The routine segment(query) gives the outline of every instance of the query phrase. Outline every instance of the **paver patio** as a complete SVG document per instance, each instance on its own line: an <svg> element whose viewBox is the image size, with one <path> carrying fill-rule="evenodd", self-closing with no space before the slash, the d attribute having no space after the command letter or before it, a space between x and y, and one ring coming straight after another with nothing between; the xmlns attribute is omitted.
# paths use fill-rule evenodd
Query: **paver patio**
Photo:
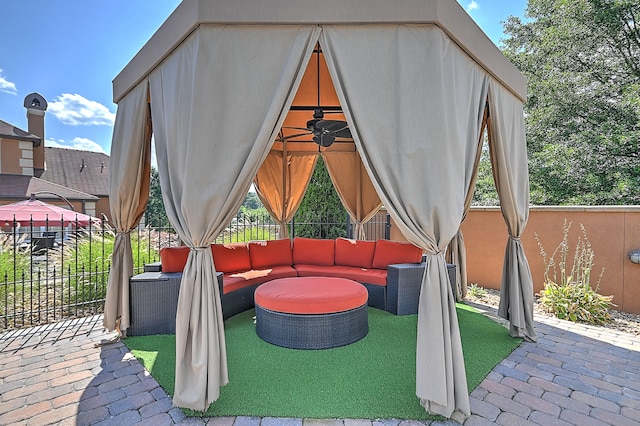
<svg viewBox="0 0 640 426"><path fill-rule="evenodd" d="M95 348L94 344L114 335L104 331L100 315L41 327L11 332L0 336L0 424L39 424L118 425L140 424L157 425L185 424L232 425L335 425L354 426L431 424L423 421L387 419L367 420L341 419L335 420L234 417L194 419L185 417L181 410L173 407L171 399L121 342ZM552 318L536 318L537 343L525 342L497 366L471 395L472 416L465 421L465 425L501 424L506 425L640 425L640 337L603 328L573 323ZM494 317L495 309L480 305L474 305ZM457 424L450 421L432 424Z"/></svg>

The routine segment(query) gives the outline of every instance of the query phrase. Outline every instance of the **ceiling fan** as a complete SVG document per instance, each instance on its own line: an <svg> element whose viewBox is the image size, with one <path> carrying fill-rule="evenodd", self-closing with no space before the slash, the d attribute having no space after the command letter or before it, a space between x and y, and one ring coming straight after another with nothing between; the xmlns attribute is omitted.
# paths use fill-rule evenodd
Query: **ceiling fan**
<svg viewBox="0 0 640 426"><path fill-rule="evenodd" d="M340 112L339 110L331 111L324 111L324 109L335 109L329 108L315 107L312 119L307 121L306 128L292 128L305 131L305 133L300 133L287 136L282 136L281 140L286 140L296 138L307 135L313 135L313 141L322 147L328 147L332 145L336 138L342 138L351 139L352 136L346 121L340 120L334 120L324 119L325 113ZM301 109L293 106L292 110Z"/></svg>
<svg viewBox="0 0 640 426"><path fill-rule="evenodd" d="M287 128L306 132L285 136L281 133L279 140L283 141L308 135L313 135L313 141L321 147L329 147L335 142L336 138L353 139L346 121L340 120L330 120L324 118L325 114L336 113L342 113L341 106L321 106L320 99L321 90L320 85L320 55L321 51L319 43L313 51L317 56L316 64L317 72L317 106L305 106L295 105L290 108L291 111L313 111L313 118L306 123L306 128L296 127L287 127Z"/></svg>

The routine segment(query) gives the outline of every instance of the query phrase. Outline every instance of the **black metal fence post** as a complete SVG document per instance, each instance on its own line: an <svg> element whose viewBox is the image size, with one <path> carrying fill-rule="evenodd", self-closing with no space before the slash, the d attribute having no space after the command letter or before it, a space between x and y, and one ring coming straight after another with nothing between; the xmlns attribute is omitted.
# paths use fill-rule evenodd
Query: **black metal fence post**
<svg viewBox="0 0 640 426"><path fill-rule="evenodd" d="M387 213L386 217L385 232L385 239L390 240L391 222L391 218L389 214Z"/></svg>

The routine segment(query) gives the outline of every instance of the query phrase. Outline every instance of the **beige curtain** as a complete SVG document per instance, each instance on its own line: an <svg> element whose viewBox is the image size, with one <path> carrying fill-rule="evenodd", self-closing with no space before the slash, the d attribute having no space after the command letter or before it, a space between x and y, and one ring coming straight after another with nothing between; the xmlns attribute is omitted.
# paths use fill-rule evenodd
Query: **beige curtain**
<svg viewBox="0 0 640 426"><path fill-rule="evenodd" d="M176 368L174 405L203 411L219 397L220 387L228 382L224 327L214 264L209 246L229 222L240 206L260 165L266 157L289 108L320 31L314 26L240 25L202 25L151 73L150 77L152 113L160 179L167 214L179 237L191 250L182 277L176 321Z"/></svg>
<svg viewBox="0 0 640 426"><path fill-rule="evenodd" d="M111 331L117 329L125 334L130 324L129 309L129 279L133 274L133 261L130 236L129 232L137 226L144 213L149 194L150 172L150 156L151 127L148 102L148 83L145 79L119 102L113 134L110 155L111 160L110 175L110 207L112 222L117 230L112 257L112 263L108 280L103 322L104 327Z"/></svg>
<svg viewBox="0 0 640 426"><path fill-rule="evenodd" d="M457 291L456 298L459 301L465 298L467 293L467 285L466 250L462 230L458 227L458 231L447 247L446 256L446 261L456 265L456 287ZM488 107L485 107L478 142L478 147L474 167L474 171L471 184L466 194L463 217L461 223L465 220L471 205L477 177L478 173L478 167L481 157L485 131L488 117Z"/></svg>
<svg viewBox="0 0 640 426"><path fill-rule="evenodd" d="M380 208L382 203L369 177L358 152L324 152L322 156L335 188L345 208L355 223L354 239L365 240L366 236L363 225L372 218Z"/></svg>
<svg viewBox="0 0 640 426"><path fill-rule="evenodd" d="M464 212L464 200L471 184L477 149L477 142L487 95L488 76L435 25L382 25L360 26L325 26L320 40L335 85L356 145L375 188L394 221L408 240L426 250L426 268L421 288L418 317L416 394L427 411L449 417L456 411L468 416L470 412L468 391L454 297L449 286L444 251L458 229Z"/></svg>
<svg viewBox="0 0 640 426"><path fill-rule="evenodd" d="M317 159L317 154L290 153L286 151L278 151L272 150L265 159L254 179L254 185L259 198L269 213L280 225L280 238L288 238L289 234L286 224L293 218L303 198L314 170Z"/></svg>
<svg viewBox="0 0 640 426"><path fill-rule="evenodd" d="M525 338L532 341L537 340L533 322L533 282L528 262L520 238L527 224L529 209L529 183L523 107L519 100L496 82L492 80L489 93L490 115L488 130L491 161L502 213L508 229L509 237L506 249L501 288L499 315L509 321L511 335Z"/></svg>

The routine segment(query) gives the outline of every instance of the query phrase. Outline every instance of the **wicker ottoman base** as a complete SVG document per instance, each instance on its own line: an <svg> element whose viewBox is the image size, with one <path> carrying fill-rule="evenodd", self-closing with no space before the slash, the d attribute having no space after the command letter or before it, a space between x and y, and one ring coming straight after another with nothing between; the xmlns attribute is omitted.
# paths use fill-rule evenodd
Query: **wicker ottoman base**
<svg viewBox="0 0 640 426"><path fill-rule="evenodd" d="M266 342L282 347L298 349L324 349L348 345L361 339L368 334L368 325L367 304L357 308L342 312L322 314L290 314L268 310L256 305L256 334Z"/></svg>

